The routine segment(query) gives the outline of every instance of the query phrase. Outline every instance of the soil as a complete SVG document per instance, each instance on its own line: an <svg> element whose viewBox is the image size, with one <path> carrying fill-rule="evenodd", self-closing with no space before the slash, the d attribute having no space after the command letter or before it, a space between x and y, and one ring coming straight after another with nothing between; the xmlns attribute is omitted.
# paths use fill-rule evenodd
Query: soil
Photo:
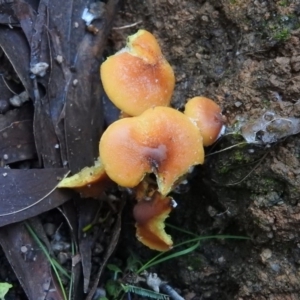
<svg viewBox="0 0 300 300"><path fill-rule="evenodd" d="M236 130L242 121L247 123L262 117L265 112L272 112L281 117L300 117L300 5L298 1L252 1L248 0L200 1L165 0L161 1L134 1L129 1L120 13L110 39L110 54L123 46L127 35L134 33L140 27L153 33L158 39L165 56L174 69L176 76L176 87L172 105L180 110L189 98L199 95L210 97L220 104L226 117L230 134L225 135L213 148L206 150L209 154L203 167L198 168L189 182L190 188L188 193L174 196L179 205L169 220L170 223L200 235L221 234L240 235L250 237L252 241L230 240L212 240L204 242L196 252L169 263L162 264L156 271L182 291L186 299L279 299L300 299L300 239L298 231L300 211L299 203L299 167L300 143L297 135L284 134L284 139L276 139L274 143L246 144ZM126 29L121 26L134 25Z"/></svg>
<svg viewBox="0 0 300 300"><path fill-rule="evenodd" d="M264 128L256 132L251 125L257 119L261 120L266 112L273 112L278 119L300 118L300 5L298 0L265 1L261 0L156 0L150 1L128 0L120 10L108 42L107 55L115 52L123 47L127 36L142 28L151 32L157 37L166 58L174 69L176 76L176 86L172 104L175 108L182 109L188 98L201 95L214 99L222 107L227 125L227 132L215 145L208 149L205 164L195 169L189 180L187 192L173 195L178 203L178 207L167 222L201 236L222 234L249 237L249 240L210 239L202 242L200 247L190 254L159 265L153 270L179 290L185 299L248 300L300 300L300 237L298 231L300 212L299 194L300 190L300 144L296 128L285 130L282 135L276 135L271 144L263 142L261 136L271 134ZM147 250L133 239L134 233L126 231L126 216L119 248L111 260L123 259L122 249L129 246L142 258L153 256L153 252ZM246 143L240 130L243 124L248 124L247 130L254 135L256 143ZM16 283L14 276L10 281L11 271L7 265L4 271L0 269L0 279ZM173 236L175 244L188 238L169 229ZM275 130L281 130L280 123Z"/></svg>

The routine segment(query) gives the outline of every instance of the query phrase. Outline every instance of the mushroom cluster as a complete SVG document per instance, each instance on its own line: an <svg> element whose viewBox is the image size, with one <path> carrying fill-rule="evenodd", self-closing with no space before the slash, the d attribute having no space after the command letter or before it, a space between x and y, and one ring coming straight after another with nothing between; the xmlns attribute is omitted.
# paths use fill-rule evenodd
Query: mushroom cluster
<svg viewBox="0 0 300 300"><path fill-rule="evenodd" d="M86 197L94 196L97 191L103 190L103 182L109 179L120 186L134 189L137 201L133 214L136 221L137 239L150 248L160 251L166 251L172 248L173 243L171 238L164 230L164 221L177 203L168 195L188 172L192 167L204 163L204 151L203 146L209 146L217 140L223 127L223 119L220 107L213 101L204 97L196 97L188 101L183 113L169 106L175 85L175 78L173 70L164 57L158 43L153 35L145 30L140 30L135 34L129 37L126 47L110 57L101 65L100 72L103 87L110 100L127 116L111 124L102 135L99 145L100 157L95 166L84 169L78 173L60 182L59 187L64 188L76 188ZM86 186L93 187L92 192L86 191ZM154 182L150 174L154 174L156 181Z"/></svg>

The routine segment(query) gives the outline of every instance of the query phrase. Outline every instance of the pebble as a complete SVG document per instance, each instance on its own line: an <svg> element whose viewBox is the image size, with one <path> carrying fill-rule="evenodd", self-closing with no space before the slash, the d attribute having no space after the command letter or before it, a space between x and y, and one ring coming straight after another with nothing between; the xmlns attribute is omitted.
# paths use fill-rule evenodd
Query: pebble
<svg viewBox="0 0 300 300"><path fill-rule="evenodd" d="M60 241L58 242L52 242L52 248L54 252L69 251L71 247L72 246L68 243L66 242Z"/></svg>
<svg viewBox="0 0 300 300"><path fill-rule="evenodd" d="M209 20L208 16L204 15L201 17L201 20L204 22L208 22Z"/></svg>
<svg viewBox="0 0 300 300"><path fill-rule="evenodd" d="M260 255L263 262L264 262L272 257L272 251L269 249L267 248L263 250Z"/></svg>
<svg viewBox="0 0 300 300"><path fill-rule="evenodd" d="M225 262L225 258L222 256L218 258L218 262L221 264Z"/></svg>
<svg viewBox="0 0 300 300"><path fill-rule="evenodd" d="M94 254L97 254L95 255L100 254L104 251L104 250L103 246L99 243L96 243L95 247L94 248Z"/></svg>
<svg viewBox="0 0 300 300"><path fill-rule="evenodd" d="M275 272L279 272L281 268L279 264L275 263L271 263L270 265L271 269Z"/></svg>
<svg viewBox="0 0 300 300"><path fill-rule="evenodd" d="M8 101L4 99L0 99L0 114L5 114L9 109L10 105Z"/></svg>
<svg viewBox="0 0 300 300"><path fill-rule="evenodd" d="M102 288L100 288L98 287L95 292L95 294L94 294L92 299L95 300L99 299L107 297L106 296L106 291Z"/></svg>
<svg viewBox="0 0 300 300"><path fill-rule="evenodd" d="M60 252L57 257L58 257L58 260L61 265L65 264L68 260L69 259L69 255L68 254L64 252Z"/></svg>
<svg viewBox="0 0 300 300"><path fill-rule="evenodd" d="M19 107L23 105L23 103L24 103L29 100L29 96L27 92L25 91L23 92L18 95L16 95L10 98L9 101L11 105L15 107Z"/></svg>
<svg viewBox="0 0 300 300"><path fill-rule="evenodd" d="M46 72L49 66L46 62L40 62L34 65L34 66L30 68L30 71L35 75L39 75L37 76L44 77L46 74Z"/></svg>
<svg viewBox="0 0 300 300"><path fill-rule="evenodd" d="M238 101L236 101L234 105L238 108L242 105L242 102Z"/></svg>
<svg viewBox="0 0 300 300"><path fill-rule="evenodd" d="M44 229L45 233L49 236L53 236L56 230L56 226L52 223L47 223L45 224L44 225Z"/></svg>

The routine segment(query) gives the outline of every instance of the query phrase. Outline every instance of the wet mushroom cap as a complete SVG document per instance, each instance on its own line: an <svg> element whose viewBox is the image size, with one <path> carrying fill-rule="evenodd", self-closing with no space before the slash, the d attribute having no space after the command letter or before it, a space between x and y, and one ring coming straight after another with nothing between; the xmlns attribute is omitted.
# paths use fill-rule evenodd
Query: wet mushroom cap
<svg viewBox="0 0 300 300"><path fill-rule="evenodd" d="M223 120L222 112L220 106L212 100L208 98L204 97L195 97L190 99L185 106L184 114L197 124L198 128L199 128L203 138L203 145L208 146L212 145L217 139L224 125Z"/></svg>
<svg viewBox="0 0 300 300"><path fill-rule="evenodd" d="M146 110L142 115L135 117L122 119L117 121L110 125L101 138L99 147L101 160L108 175L112 180L121 186L126 187L136 187L144 177L146 173L155 173L159 191L164 195L168 194L171 190L174 183L177 179L188 172L189 168L195 165L203 163L204 158L204 154L201 135L197 127L182 113L174 109L167 107L157 107Z"/></svg>
<svg viewBox="0 0 300 300"><path fill-rule="evenodd" d="M164 229L165 225L164 222L173 208L173 202L172 198L168 197L164 197L160 194L157 191L150 200L143 200L137 203L134 208L134 217L136 221L136 235L138 240L145 245L154 250L162 251L166 251L172 249L173 242L171 236L166 233Z"/></svg>
<svg viewBox="0 0 300 300"><path fill-rule="evenodd" d="M154 36L150 33L144 30L139 30L137 33L129 37L127 45L124 49L111 56L102 64L100 69L101 79L105 92L113 103L120 109L132 117L140 114L147 109L154 106L169 106L175 84L175 77L172 68L163 56L159 46Z"/></svg>

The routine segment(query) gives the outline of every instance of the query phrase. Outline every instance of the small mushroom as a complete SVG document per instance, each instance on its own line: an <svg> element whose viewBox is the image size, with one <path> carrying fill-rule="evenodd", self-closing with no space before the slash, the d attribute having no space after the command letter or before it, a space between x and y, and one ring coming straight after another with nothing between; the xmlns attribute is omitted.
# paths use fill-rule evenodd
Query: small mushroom
<svg viewBox="0 0 300 300"><path fill-rule="evenodd" d="M208 146L212 145L218 138L221 132L224 125L223 118L220 106L216 104L213 100L205 97L195 97L190 99L185 106L184 114L189 117L192 121L196 123L200 131L203 138L203 145Z"/></svg>
<svg viewBox="0 0 300 300"><path fill-rule="evenodd" d="M146 30L140 30L135 34L128 37L128 41L126 47L121 50L114 55L110 56L101 66L100 70L102 83L105 91L112 102L120 109L130 116L135 116L140 114L145 110L154 106L169 106L175 83L175 77L172 68L163 56L160 48L154 36Z"/></svg>
<svg viewBox="0 0 300 300"><path fill-rule="evenodd" d="M162 251L166 251L172 248L173 244L171 236L166 233L164 229L165 225L164 222L166 218L167 218L173 207L174 200L169 197L163 197L159 192L155 192L150 200L142 200L137 203L134 208L133 214L136 221L136 235L138 240L145 245L154 250Z"/></svg>
<svg viewBox="0 0 300 300"><path fill-rule="evenodd" d="M99 197L106 188L112 184L111 180L110 180L106 174L102 164L99 159L95 161L94 166L84 168L76 174L70 177L67 177L60 181L57 187L60 188L70 188L75 190L80 193L82 197L86 198L90 197L95 198Z"/></svg>
<svg viewBox="0 0 300 300"><path fill-rule="evenodd" d="M204 153L200 131L185 115L174 109L167 107L154 107L146 111L140 116L118 120L109 126L102 136L99 147L101 160L104 166L105 171L112 180L121 186L131 188L137 186L142 180L146 173L153 173L156 175L159 192L163 195L168 194L171 190L175 181L188 172L189 168L195 165L204 163Z"/></svg>

